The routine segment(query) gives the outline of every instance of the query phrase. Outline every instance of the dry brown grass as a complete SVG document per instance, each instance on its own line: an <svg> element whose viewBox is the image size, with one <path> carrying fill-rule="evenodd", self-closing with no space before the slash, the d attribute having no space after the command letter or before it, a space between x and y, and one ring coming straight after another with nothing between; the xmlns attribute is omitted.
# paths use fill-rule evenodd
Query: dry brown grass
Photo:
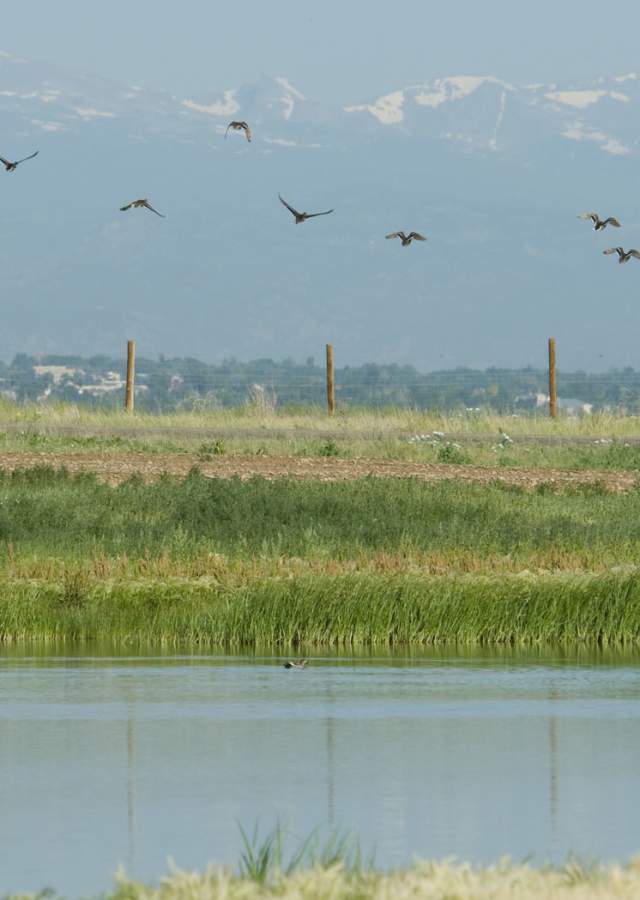
<svg viewBox="0 0 640 900"><path fill-rule="evenodd" d="M212 867L204 873L174 871L156 887L148 887L128 881L121 875L116 891L106 900L238 900L258 900L275 897L285 900L545 900L636 900L640 895L640 863L633 862L626 866L613 865L588 867L573 862L557 869L534 869L526 865L515 865L506 861L486 868L474 868L466 864L422 862L407 870L386 873L371 871L348 872L339 866L296 871L290 875L276 875L265 883L235 876L227 870Z"/></svg>

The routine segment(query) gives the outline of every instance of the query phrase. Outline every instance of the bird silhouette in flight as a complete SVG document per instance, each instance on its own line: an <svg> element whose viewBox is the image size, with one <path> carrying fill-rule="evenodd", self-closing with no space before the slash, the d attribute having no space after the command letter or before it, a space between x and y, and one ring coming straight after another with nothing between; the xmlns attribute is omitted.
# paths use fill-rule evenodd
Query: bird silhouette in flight
<svg viewBox="0 0 640 900"><path fill-rule="evenodd" d="M300 224L311 218L326 215L331 213L335 210L331 209L323 212L310 214L306 212L300 212L295 209L278 194L278 196L281 202L293 215L295 219L295 225Z"/></svg>
<svg viewBox="0 0 640 900"><path fill-rule="evenodd" d="M609 217L603 220L599 216L597 213L593 212L588 213L584 212L577 217L584 220L591 219L594 224L594 230L598 231L603 229L608 225L615 227L621 227L620 223L615 217Z"/></svg>
<svg viewBox="0 0 640 900"><path fill-rule="evenodd" d="M620 264L626 263L633 257L640 260L640 252L634 248L626 251L621 247L612 247L603 251L604 255L610 255L614 253L617 253L619 257L618 262Z"/></svg>
<svg viewBox="0 0 640 900"><path fill-rule="evenodd" d="M119 208L122 211L126 211L132 208L145 208L153 212L157 215L161 217L167 217L162 214L152 207L147 198L141 198L133 201Z"/></svg>
<svg viewBox="0 0 640 900"><path fill-rule="evenodd" d="M252 133L250 128L247 122L243 121L231 121L228 125L225 134L225 139L227 136L227 134L230 129L235 130L239 130L244 131L245 136L248 142L251 142L252 138Z"/></svg>
<svg viewBox="0 0 640 900"><path fill-rule="evenodd" d="M409 246L413 240L425 241L428 239L419 233L412 231L407 235L402 231L398 231L385 235L386 239L400 238L403 246Z"/></svg>
<svg viewBox="0 0 640 900"><path fill-rule="evenodd" d="M0 162L4 165L7 172L14 172L18 165L19 165L25 161L32 159L38 155L39 151L35 151L34 153L26 157L19 160L13 161L8 160L0 156Z"/></svg>

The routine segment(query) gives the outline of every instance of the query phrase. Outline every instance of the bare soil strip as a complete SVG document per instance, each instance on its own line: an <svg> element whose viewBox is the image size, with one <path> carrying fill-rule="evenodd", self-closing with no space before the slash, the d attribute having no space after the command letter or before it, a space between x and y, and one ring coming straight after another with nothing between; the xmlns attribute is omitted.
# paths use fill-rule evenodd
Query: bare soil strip
<svg viewBox="0 0 640 900"><path fill-rule="evenodd" d="M131 453L113 455L84 453L80 455L48 452L21 452L17 453L0 453L0 468L10 471L38 466L64 467L71 473L94 472L100 481L116 485L138 473L147 483L156 480L164 473L184 478L194 466L206 477L247 479L256 476L271 479L284 477L303 480L334 481L351 480L370 476L385 478L413 478L433 482L446 480L480 484L499 483L531 489L543 484L560 488L599 484L611 492L624 492L636 489L640 475L634 471L588 470L573 471L544 468L517 468L407 462L360 458L356 459L287 457L226 456L204 461L191 454Z"/></svg>

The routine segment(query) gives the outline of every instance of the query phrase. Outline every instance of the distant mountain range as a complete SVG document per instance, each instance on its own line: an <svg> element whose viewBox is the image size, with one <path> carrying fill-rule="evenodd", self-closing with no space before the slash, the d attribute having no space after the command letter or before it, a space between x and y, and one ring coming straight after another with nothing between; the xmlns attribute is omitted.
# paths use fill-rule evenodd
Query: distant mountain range
<svg viewBox="0 0 640 900"><path fill-rule="evenodd" d="M555 333L565 366L594 368L639 363L637 288L640 263L618 268L599 252L612 243L640 247L640 214L635 206L636 168L640 144L640 74L621 74L578 85L514 85L496 76L454 75L423 84L394 88L379 98L346 98L337 108L309 99L296 79L266 76L255 83L184 97L84 75L1 51L0 56L0 155L15 159L39 148L40 156L11 174L0 171L0 277L4 308L0 355L7 360L16 352L117 352L128 335L137 337L147 355L162 352L217 360L225 356L305 359L331 340L344 362L400 362L425 367L541 364L547 335ZM276 199L278 193L308 211L335 206L334 216L296 227ZM620 218L625 228L596 235L574 216L590 209ZM385 232L402 228L426 231L429 244L404 248L383 240ZM142 210L121 214L119 205L145 195L167 216L165 223ZM239 133L223 134L230 118L249 120L255 137L250 146Z"/></svg>
<svg viewBox="0 0 640 900"><path fill-rule="evenodd" d="M360 141L389 131L406 137L439 140L466 150L516 153L531 147L532 137L536 143L558 137L570 142L590 142L604 152L615 156L638 153L640 116L640 74L632 73L603 78L579 86L554 84L513 85L497 77L461 75L441 78L429 83L395 88L383 96L353 104L346 96L344 106L335 109L308 98L285 77L264 77L261 81L190 98L118 84L96 76L74 75L55 65L25 60L0 50L0 110L4 126L14 124L21 133L77 133L91 124L127 124L129 140L164 135L179 141L189 136L200 137L203 128L221 136L230 117L250 119L262 141L273 146L291 147L299 139Z"/></svg>

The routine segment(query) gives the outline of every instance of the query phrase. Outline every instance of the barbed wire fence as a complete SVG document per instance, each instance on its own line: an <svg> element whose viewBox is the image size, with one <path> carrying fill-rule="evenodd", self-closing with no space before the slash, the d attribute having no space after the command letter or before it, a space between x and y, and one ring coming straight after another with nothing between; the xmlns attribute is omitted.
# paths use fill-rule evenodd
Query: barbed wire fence
<svg viewBox="0 0 640 900"><path fill-rule="evenodd" d="M196 360L136 357L136 344L131 339L122 358L55 356L30 357L20 353L11 364L0 367L0 394L19 403L50 403L65 401L88 406L159 412L182 410L202 411L243 406L265 411L314 407L331 415L351 407L394 407L447 412L451 410L548 413L553 416L563 412L586 413L602 410L640 413L640 373L628 368L593 374L556 371L556 340L548 339L548 365L544 368L474 370L463 368L421 373L411 366L367 364L359 366L335 366L333 345L327 344L325 365L319 365L310 357L304 364L289 360L279 363L264 359L244 364L232 359L213 366Z"/></svg>

